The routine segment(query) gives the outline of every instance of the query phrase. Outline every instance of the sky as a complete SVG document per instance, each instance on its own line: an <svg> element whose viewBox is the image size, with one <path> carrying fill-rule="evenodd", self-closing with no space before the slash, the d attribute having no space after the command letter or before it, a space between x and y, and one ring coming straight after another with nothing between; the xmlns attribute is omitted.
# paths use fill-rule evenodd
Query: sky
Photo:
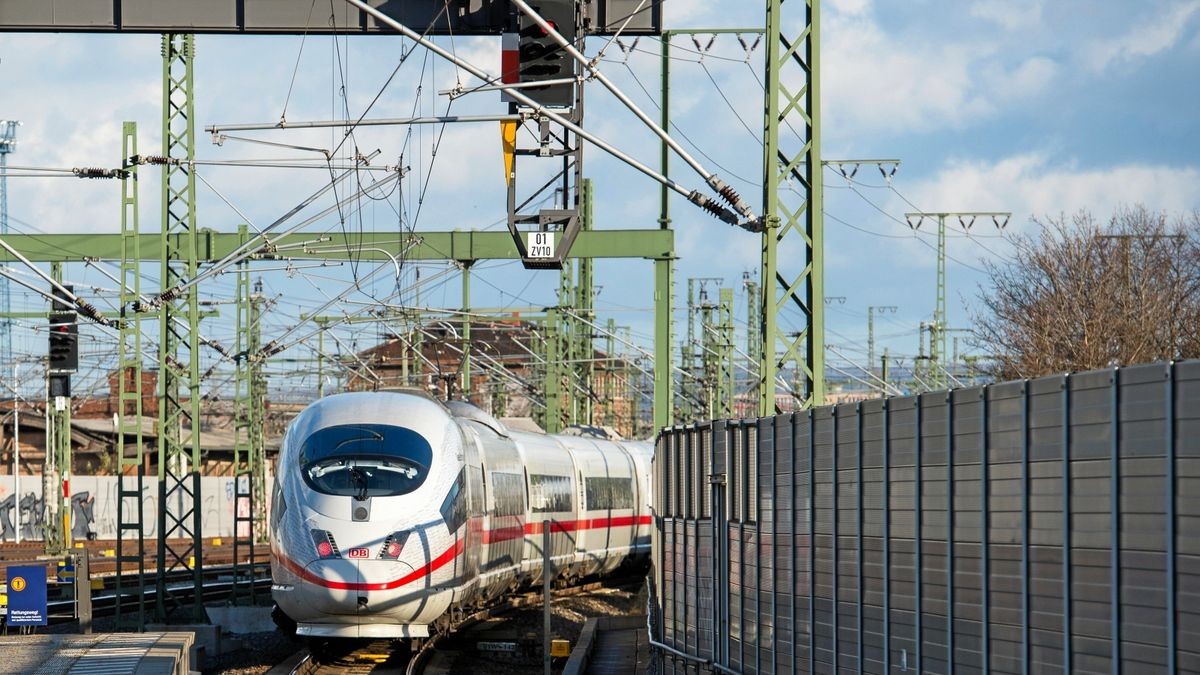
<svg viewBox="0 0 1200 675"><path fill-rule="evenodd" d="M950 326L967 329L985 283L984 263L1013 263L1009 237L1038 231L1034 221L1088 209L1103 221L1120 206L1141 204L1173 216L1200 208L1200 0L825 0L822 5L822 152L824 160L899 159L902 163L888 181L870 164L850 180L828 168L825 173L827 336L833 362L865 364L868 307L896 307L875 322L878 346L909 358L917 352L919 322L931 320L935 302L935 230L928 221L915 231L905 222L905 211L1007 211L1013 214L1004 229L981 219L968 232L951 220L948 239L948 310ZM398 37L204 36L196 38L196 124L292 121L358 116L389 117L446 113L447 98L436 93L472 79L418 48L383 86L411 43ZM38 167L115 166L120 159L121 121L137 120L142 153L160 153L161 62L157 35L0 34L0 119L22 120L11 165ZM504 193L499 136L494 125L454 125L445 127L359 129L354 140L360 151L380 150L380 161L410 167L398 190L376 197L343 223L331 216L312 225L318 231L502 229ZM673 137L761 211L762 45L748 35L674 39L672 66ZM228 232L246 220L263 227L328 181L327 171L206 166L198 215L202 226ZM118 232L119 188L112 182L10 177L9 206L14 232ZM739 332L747 320L742 273L758 274L760 237L719 222L676 197L671 205L677 245L676 302L682 305L688 277L719 278L735 290ZM593 147L586 150L585 171L595 182L597 228L654 228L658 217L658 187L652 181ZM368 265L283 270L275 263L258 266L272 304L266 338L277 335L374 268ZM653 271L649 261L598 262L598 317L630 326L636 343L651 348ZM557 273L525 271L516 263L480 263L472 280L472 305L513 307L554 305ZM606 47L599 68L654 118L658 118L659 41L625 38ZM589 83L585 127L640 160L658 166L658 140L597 83ZM762 27L762 6L742 0L665 0L665 27ZM218 146L197 135L198 158L216 160L307 156L304 151L229 139ZM414 265L400 275L378 274L352 297L351 312L402 291L393 304L413 303ZM421 305L458 306L458 278L443 265L422 265ZM491 73L499 69L499 39L459 37L438 42ZM234 134L296 146L331 147L339 140L329 130ZM141 226L157 232L160 215L157 171L146 171L141 184ZM94 267L69 266L69 281L99 288L97 305L110 306L113 283ZM505 111L495 93L477 93L454 101L452 113L493 114ZM379 328L361 326L341 332L339 349L363 349L376 341ZM14 334L17 354L42 354L44 337L22 321ZM225 311L202 329L210 336L232 343L232 311ZM234 278L227 274L203 286L204 297L219 301L233 296ZM113 339L93 330L83 349L101 363ZM701 179L676 159L671 175L689 187L701 187ZM14 310L41 306L41 300L14 289ZM593 37L585 47L594 56L607 41ZM799 316L784 320L785 328L799 329Z"/></svg>

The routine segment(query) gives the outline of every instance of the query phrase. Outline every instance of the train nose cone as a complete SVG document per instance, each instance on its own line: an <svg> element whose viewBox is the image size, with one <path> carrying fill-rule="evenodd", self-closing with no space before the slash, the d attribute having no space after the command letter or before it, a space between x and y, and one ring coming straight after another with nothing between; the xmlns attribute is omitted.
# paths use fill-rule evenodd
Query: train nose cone
<svg viewBox="0 0 1200 675"><path fill-rule="evenodd" d="M357 562L364 589L357 595L366 602L360 606L360 619L367 623L384 622L409 623L414 622L428 603L426 587L428 577L416 574L413 567L405 562L372 560Z"/></svg>
<svg viewBox="0 0 1200 675"><path fill-rule="evenodd" d="M314 609L321 613L345 615L354 615L358 613L358 599L362 582L357 565L352 561L341 559L330 559L311 562L305 569L305 576L318 592L309 594Z"/></svg>

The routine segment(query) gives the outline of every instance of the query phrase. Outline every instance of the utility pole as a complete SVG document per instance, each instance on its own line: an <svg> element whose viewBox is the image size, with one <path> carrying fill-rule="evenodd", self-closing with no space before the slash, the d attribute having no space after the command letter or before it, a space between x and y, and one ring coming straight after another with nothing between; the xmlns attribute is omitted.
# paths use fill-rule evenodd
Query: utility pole
<svg viewBox="0 0 1200 675"><path fill-rule="evenodd" d="M763 218L760 283L764 286L761 319L762 352L759 373L759 416L769 416L778 412L775 395L777 374L791 366L799 373L803 389L795 394L803 408L824 403L824 337L823 174L821 160L820 35L820 0L795 1L785 5L782 0L766 1ZM790 335L780 329L780 315L798 310L804 324L802 330ZM791 249L793 243L801 255L789 254L781 267L779 248ZM799 27L799 35L784 34Z"/></svg>
<svg viewBox="0 0 1200 675"><path fill-rule="evenodd" d="M979 217L990 218L998 229L1004 229L1011 218L1011 212L984 211L982 212L916 212L904 214L911 229L918 230L926 218L936 218L938 223L937 266L937 279L935 309L933 321L931 325L930 364L931 383L936 390L948 387L946 368L948 323L946 305L946 218L957 218L964 231L968 232Z"/></svg>
<svg viewBox="0 0 1200 675"><path fill-rule="evenodd" d="M897 306L868 306L868 368L873 370L875 366L875 343L874 320L876 313L890 313L894 314L897 310Z"/></svg>
<svg viewBox="0 0 1200 675"><path fill-rule="evenodd" d="M888 350L885 346L881 360L881 379L883 384L883 388L885 391L888 384L889 384L890 374L890 364ZM886 393L882 394L886 396Z"/></svg>
<svg viewBox="0 0 1200 675"><path fill-rule="evenodd" d="M6 237L9 233L9 222L7 192L7 157L17 149L16 131L21 122L11 120L0 120L0 237ZM11 300L9 280L4 278L0 280L0 363L7 364L13 362L12 343L12 321L9 315L11 311ZM17 510L19 515L19 505Z"/></svg>

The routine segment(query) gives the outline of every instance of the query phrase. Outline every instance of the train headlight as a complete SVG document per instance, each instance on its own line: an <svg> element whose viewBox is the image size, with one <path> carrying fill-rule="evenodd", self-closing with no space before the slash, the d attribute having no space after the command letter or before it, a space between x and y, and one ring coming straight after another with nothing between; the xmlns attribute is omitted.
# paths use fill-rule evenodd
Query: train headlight
<svg viewBox="0 0 1200 675"><path fill-rule="evenodd" d="M317 555L320 559L335 558L340 557L340 553L332 534L330 531L314 529L311 534Z"/></svg>
<svg viewBox="0 0 1200 675"><path fill-rule="evenodd" d="M380 551L379 559L392 560L398 559L409 535L408 531L394 532L386 538Z"/></svg>

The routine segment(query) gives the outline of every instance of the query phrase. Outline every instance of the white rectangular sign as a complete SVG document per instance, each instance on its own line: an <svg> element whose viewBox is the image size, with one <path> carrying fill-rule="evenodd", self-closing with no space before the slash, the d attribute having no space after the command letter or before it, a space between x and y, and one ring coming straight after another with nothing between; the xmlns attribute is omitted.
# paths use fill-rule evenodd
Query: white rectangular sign
<svg viewBox="0 0 1200 675"><path fill-rule="evenodd" d="M545 259L550 259L554 258L555 252L555 245L554 241L555 233L551 232L529 232L527 235L527 244L526 249L528 258Z"/></svg>

